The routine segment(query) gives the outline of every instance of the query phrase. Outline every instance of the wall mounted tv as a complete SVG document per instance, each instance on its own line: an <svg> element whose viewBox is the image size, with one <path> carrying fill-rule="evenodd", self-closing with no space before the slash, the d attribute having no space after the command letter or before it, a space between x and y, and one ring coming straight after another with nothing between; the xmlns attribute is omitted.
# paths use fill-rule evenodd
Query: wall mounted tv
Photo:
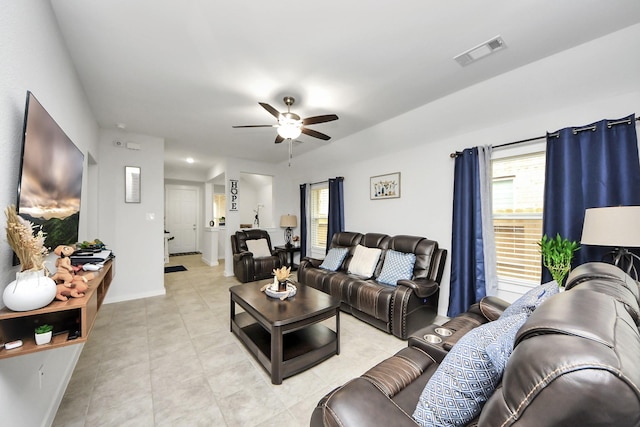
<svg viewBox="0 0 640 427"><path fill-rule="evenodd" d="M84 155L76 146L41 105L32 93L27 91L22 150L17 207L18 214L41 228L46 235L45 246L51 251L61 244L76 244L78 237Z"/></svg>

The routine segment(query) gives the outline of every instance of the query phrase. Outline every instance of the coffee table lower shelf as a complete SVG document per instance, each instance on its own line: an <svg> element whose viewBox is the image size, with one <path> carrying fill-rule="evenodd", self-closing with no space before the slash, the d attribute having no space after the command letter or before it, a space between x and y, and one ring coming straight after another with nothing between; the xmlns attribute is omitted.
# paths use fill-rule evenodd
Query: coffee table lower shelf
<svg viewBox="0 0 640 427"><path fill-rule="evenodd" d="M339 353L338 336L336 332L321 324L316 323L303 328L283 333L282 338L282 356L281 367L278 366L279 361L271 361L271 347L272 337L270 332L263 327L251 316L247 312L237 313L232 321L232 331L244 345L271 375L273 384L280 384L284 378L290 377L315 365ZM280 375L273 370L279 370Z"/></svg>

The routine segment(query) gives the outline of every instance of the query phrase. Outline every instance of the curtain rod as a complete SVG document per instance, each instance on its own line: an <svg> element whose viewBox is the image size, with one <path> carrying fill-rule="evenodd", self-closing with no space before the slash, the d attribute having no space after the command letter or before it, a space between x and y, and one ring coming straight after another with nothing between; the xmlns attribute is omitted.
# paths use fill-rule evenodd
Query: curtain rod
<svg viewBox="0 0 640 427"><path fill-rule="evenodd" d="M328 179L326 180L325 180L317 182L309 183L309 185L315 185L324 183L328 183L329 179ZM340 176L335 178L340 178L344 179L344 177Z"/></svg>
<svg viewBox="0 0 640 427"><path fill-rule="evenodd" d="M493 148L501 148L514 145L530 142L547 138L547 136L554 137L558 137L560 133L556 132L547 135L530 138L497 145L493 146ZM611 127L615 125L622 124L631 124L630 119L622 119L624 120L612 121L607 123L607 127ZM574 128L572 133L576 134L581 131L590 130L595 131L595 125L580 128ZM451 153L449 157L454 158L463 153L457 151ZM640 116L634 120L636 121L640 121Z"/></svg>

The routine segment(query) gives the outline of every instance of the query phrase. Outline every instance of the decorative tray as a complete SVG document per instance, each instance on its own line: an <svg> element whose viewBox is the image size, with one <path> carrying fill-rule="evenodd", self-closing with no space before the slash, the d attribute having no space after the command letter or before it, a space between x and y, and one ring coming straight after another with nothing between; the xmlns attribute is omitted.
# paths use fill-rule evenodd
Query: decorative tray
<svg viewBox="0 0 640 427"><path fill-rule="evenodd" d="M296 286L291 283L287 283L287 290L282 292L277 291L278 287L277 282L274 286L274 284L269 285L265 290L265 293L269 296L273 298L278 298L282 299L282 297L288 298L292 297L296 294L297 290Z"/></svg>

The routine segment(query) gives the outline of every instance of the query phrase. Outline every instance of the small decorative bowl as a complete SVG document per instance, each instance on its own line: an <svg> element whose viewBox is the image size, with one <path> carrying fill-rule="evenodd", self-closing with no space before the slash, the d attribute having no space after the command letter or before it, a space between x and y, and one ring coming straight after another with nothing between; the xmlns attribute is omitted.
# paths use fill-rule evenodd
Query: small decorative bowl
<svg viewBox="0 0 640 427"><path fill-rule="evenodd" d="M278 287L277 282L275 285L271 285L265 289L265 293L269 296L273 298L280 298L289 293L287 299L295 295L297 291L296 286L291 283L287 283L287 291L278 292Z"/></svg>

